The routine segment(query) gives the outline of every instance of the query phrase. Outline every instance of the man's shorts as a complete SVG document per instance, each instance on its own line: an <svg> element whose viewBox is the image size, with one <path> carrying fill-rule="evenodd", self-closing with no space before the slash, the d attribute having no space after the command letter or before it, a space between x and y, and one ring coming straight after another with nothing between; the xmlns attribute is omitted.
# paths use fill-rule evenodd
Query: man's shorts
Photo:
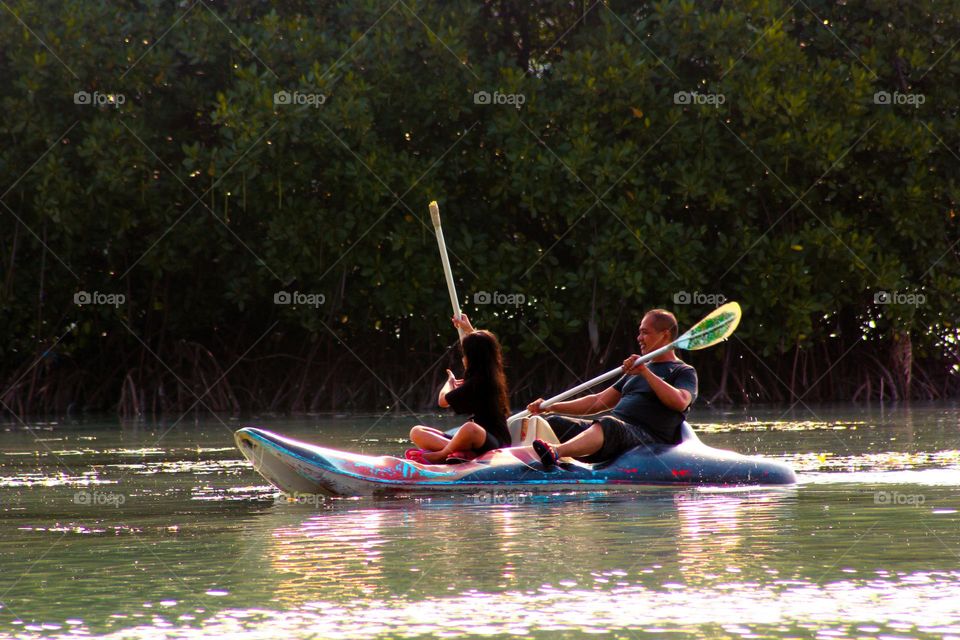
<svg viewBox="0 0 960 640"><path fill-rule="evenodd" d="M595 419L575 419L563 416L556 416L552 415L545 418L562 444L585 431L595 423L599 423L603 433L603 445L598 451L590 455L577 459L589 463L595 463L608 461L639 445L649 445L658 443L657 439L641 427L632 425L612 416L606 416Z"/></svg>

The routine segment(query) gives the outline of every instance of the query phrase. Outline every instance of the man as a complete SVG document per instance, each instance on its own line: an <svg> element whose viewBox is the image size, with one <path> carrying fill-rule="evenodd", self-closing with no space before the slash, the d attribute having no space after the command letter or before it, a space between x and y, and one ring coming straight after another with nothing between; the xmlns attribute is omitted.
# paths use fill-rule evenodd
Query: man
<svg viewBox="0 0 960 640"><path fill-rule="evenodd" d="M679 442L680 425L698 393L698 381L695 369L681 361L671 349L647 364L633 365L636 354L624 360L624 374L614 385L599 393L551 405L547 411L551 413L581 416L589 416L612 410L612 414L589 420L575 420L557 415L547 419L562 444L555 446L538 439L533 444L545 467L552 467L560 457L575 457L587 462L607 461L640 444L665 443L674 444ZM637 339L642 354L649 353L676 340L679 331L674 314L661 309L654 309L645 314L640 324ZM545 413L540 407L544 401L541 397L527 406L531 414Z"/></svg>

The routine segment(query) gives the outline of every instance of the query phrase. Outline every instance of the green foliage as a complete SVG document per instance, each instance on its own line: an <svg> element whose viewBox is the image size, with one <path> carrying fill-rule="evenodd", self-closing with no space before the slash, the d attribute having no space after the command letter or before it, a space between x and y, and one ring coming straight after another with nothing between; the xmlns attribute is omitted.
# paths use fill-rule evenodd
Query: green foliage
<svg viewBox="0 0 960 640"><path fill-rule="evenodd" d="M766 359L840 338L840 353L864 335L880 351L903 331L912 336L914 352L938 359L960 313L957 216L957 55L944 55L959 36L960 12L927 0L904 8L888 2L799 4L758 0L706 7L700 3L443 2L129 2L121 4L19 0L0 19L0 138L3 358L12 379L48 347L96 377L129 370L145 343L163 357L178 340L203 345L229 364L257 343L261 351L300 355L320 341L331 354L346 346L363 362L390 362L400 379L416 379L451 341L450 312L426 204L439 199L459 293L475 322L500 334L519 378L555 353L584 374L630 350L635 321L646 307L672 307L686 328L710 309L673 304L677 292L721 293L745 309L738 338ZM78 290L125 293L123 306L75 306L72 297ZM320 307L273 304L279 291L324 294ZM879 290L925 294L925 304L873 304ZM526 296L519 307L473 304L480 291ZM924 96L923 105L875 104L874 93ZM74 103L77 91L124 96L103 106ZM678 91L724 97L721 104L676 103ZM476 103L477 93L522 96L523 105ZM274 95L285 90L315 103L276 104Z"/></svg>

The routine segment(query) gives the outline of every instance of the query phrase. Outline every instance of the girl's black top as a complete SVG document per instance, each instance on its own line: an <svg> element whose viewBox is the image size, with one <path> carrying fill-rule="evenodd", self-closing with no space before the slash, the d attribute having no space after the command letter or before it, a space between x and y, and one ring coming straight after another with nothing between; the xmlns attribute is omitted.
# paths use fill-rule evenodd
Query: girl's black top
<svg viewBox="0 0 960 640"><path fill-rule="evenodd" d="M491 435L497 438L503 447L510 447L511 439L505 415L500 414L496 400L496 393L492 384L485 380L477 378L466 378L460 387L449 392L445 396L446 401L457 414L470 414L472 421L480 425Z"/></svg>

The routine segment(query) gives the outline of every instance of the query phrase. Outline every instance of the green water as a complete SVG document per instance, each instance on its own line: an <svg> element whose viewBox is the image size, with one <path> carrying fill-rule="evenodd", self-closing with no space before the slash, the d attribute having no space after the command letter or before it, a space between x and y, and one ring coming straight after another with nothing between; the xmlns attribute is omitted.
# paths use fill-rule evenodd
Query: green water
<svg viewBox="0 0 960 640"><path fill-rule="evenodd" d="M785 414L774 409L695 414L701 437L707 444L789 461L799 471L799 485L785 489L716 490L650 489L631 493L513 494L410 499L285 500L251 470L232 446L231 430L252 423L337 448L399 453L412 418L366 416L271 419L120 425L114 420L4 425L0 470L0 637L218 637L255 638L488 637L745 638L772 637L873 638L960 637L960 410L948 404L895 409L826 407Z"/></svg>

